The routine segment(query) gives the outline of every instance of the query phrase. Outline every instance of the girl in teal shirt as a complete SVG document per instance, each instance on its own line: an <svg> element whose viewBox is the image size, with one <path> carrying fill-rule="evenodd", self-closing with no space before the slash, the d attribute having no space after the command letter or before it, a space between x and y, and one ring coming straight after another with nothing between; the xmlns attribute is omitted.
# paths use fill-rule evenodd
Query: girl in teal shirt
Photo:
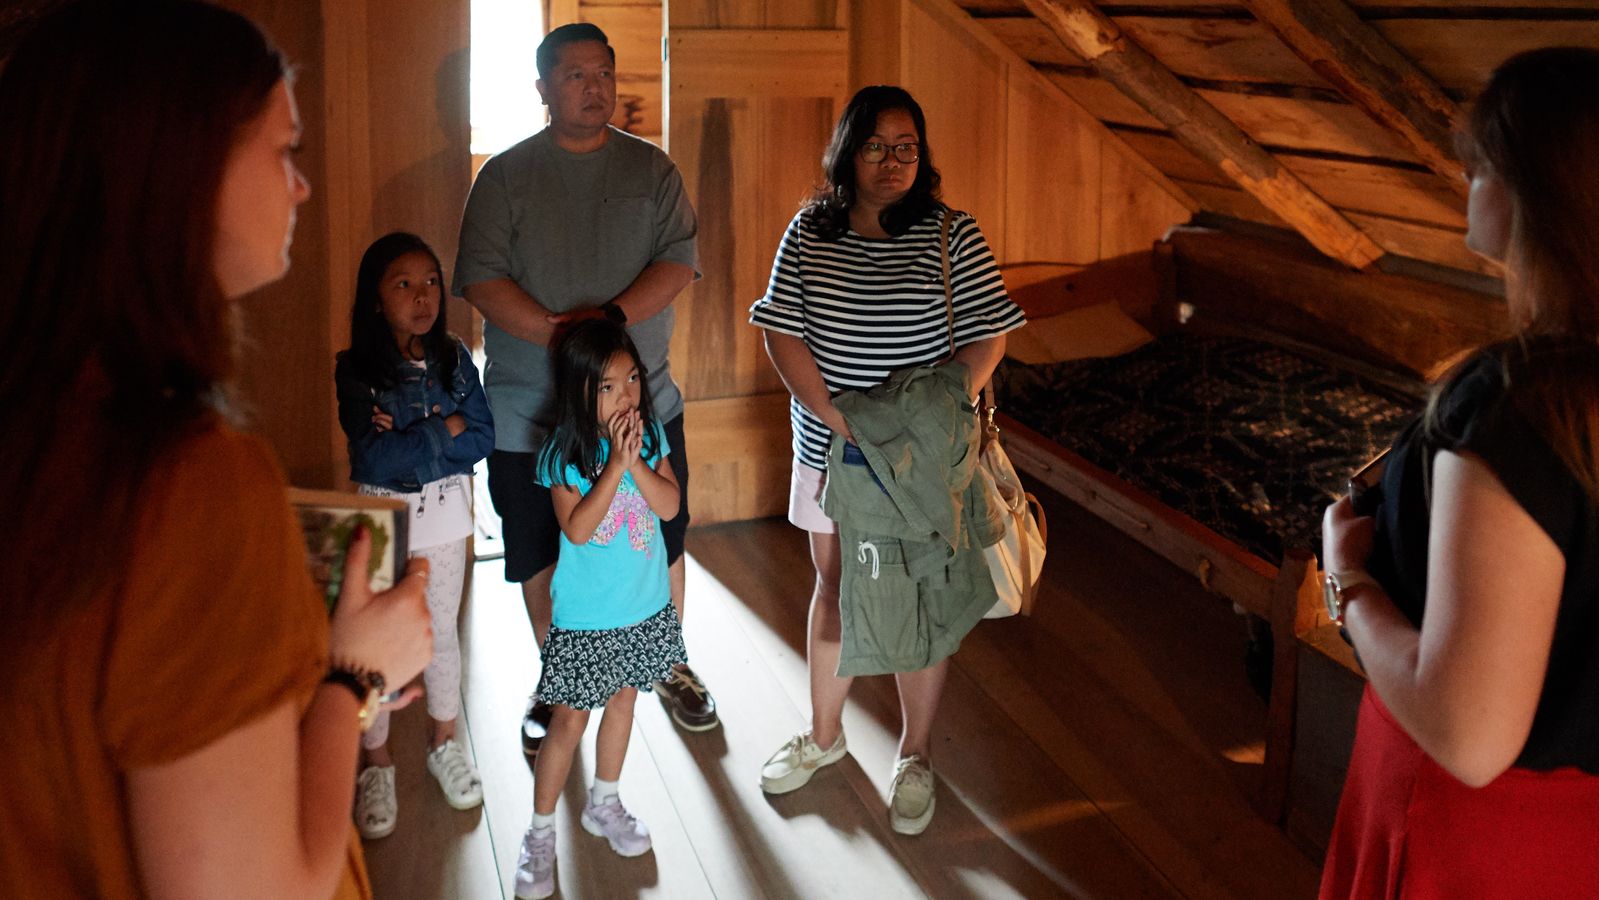
<svg viewBox="0 0 1599 900"><path fill-rule="evenodd" d="M648 829L622 806L617 787L629 739L636 693L669 676L674 665L687 662L680 624L670 600L665 547L659 524L677 514L682 495L667 459L671 449L654 415L639 354L623 327L604 319L589 319L572 326L555 351L556 423L539 453L536 470L541 483L548 485L562 536L552 584L553 623L544 647L538 695L553 708L553 718L535 766L534 810L516 871L516 897L541 899L554 893L555 807L592 709L604 707L597 743L596 778L580 818L585 831L604 838L622 856L640 856L651 847Z"/></svg>

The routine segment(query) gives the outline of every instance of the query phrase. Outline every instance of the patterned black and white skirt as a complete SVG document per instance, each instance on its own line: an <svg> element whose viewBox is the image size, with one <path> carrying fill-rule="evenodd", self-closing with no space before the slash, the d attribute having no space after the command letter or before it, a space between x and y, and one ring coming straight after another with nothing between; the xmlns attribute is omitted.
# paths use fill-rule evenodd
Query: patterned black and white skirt
<svg viewBox="0 0 1599 900"><path fill-rule="evenodd" d="M570 630L552 626L541 652L543 667L536 691L544 703L580 709L601 709L620 688L631 686L642 691L651 691L654 682L666 678L674 665L688 662L680 624L672 603L667 603L661 611L633 625L605 630Z"/></svg>

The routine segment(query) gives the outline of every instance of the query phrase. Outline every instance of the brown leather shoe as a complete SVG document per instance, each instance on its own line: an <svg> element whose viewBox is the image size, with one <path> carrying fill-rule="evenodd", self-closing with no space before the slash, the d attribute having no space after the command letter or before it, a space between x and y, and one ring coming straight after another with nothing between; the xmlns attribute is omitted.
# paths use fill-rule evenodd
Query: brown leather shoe
<svg viewBox="0 0 1599 900"><path fill-rule="evenodd" d="M521 740L524 753L530 760L535 759L546 734L553 715L552 707L539 701L536 696L530 697L521 726Z"/></svg>
<svg viewBox="0 0 1599 900"><path fill-rule="evenodd" d="M709 731L719 724L715 702L700 679L686 665L674 668L672 674L666 679L655 683L654 688L678 726L692 732Z"/></svg>

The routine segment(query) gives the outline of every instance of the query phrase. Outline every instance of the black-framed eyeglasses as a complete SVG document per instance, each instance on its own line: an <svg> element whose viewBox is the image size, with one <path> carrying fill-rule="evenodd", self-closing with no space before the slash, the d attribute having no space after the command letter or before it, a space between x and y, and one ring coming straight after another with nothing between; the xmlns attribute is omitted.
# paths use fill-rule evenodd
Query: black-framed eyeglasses
<svg viewBox="0 0 1599 900"><path fill-rule="evenodd" d="M890 145L879 142L867 142L860 147L859 154L861 159L869 164L881 162L889 152L892 152L896 160L903 164L910 164L919 161L919 143L909 142Z"/></svg>

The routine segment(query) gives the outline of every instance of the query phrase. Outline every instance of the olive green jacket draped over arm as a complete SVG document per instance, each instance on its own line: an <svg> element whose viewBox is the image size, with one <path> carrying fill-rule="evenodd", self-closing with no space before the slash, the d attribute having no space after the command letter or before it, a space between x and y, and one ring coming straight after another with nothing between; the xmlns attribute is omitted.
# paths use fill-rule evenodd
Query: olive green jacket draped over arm
<svg viewBox="0 0 1599 900"><path fill-rule="evenodd" d="M838 675L847 676L921 670L948 656L997 599L982 548L1003 537L1003 521L975 476L979 455L980 422L970 399L966 366L953 363L895 371L883 384L864 392L846 392L835 399L866 461L846 461L844 440L835 434L830 447L823 510L838 523L842 558L840 597L843 643Z"/></svg>

